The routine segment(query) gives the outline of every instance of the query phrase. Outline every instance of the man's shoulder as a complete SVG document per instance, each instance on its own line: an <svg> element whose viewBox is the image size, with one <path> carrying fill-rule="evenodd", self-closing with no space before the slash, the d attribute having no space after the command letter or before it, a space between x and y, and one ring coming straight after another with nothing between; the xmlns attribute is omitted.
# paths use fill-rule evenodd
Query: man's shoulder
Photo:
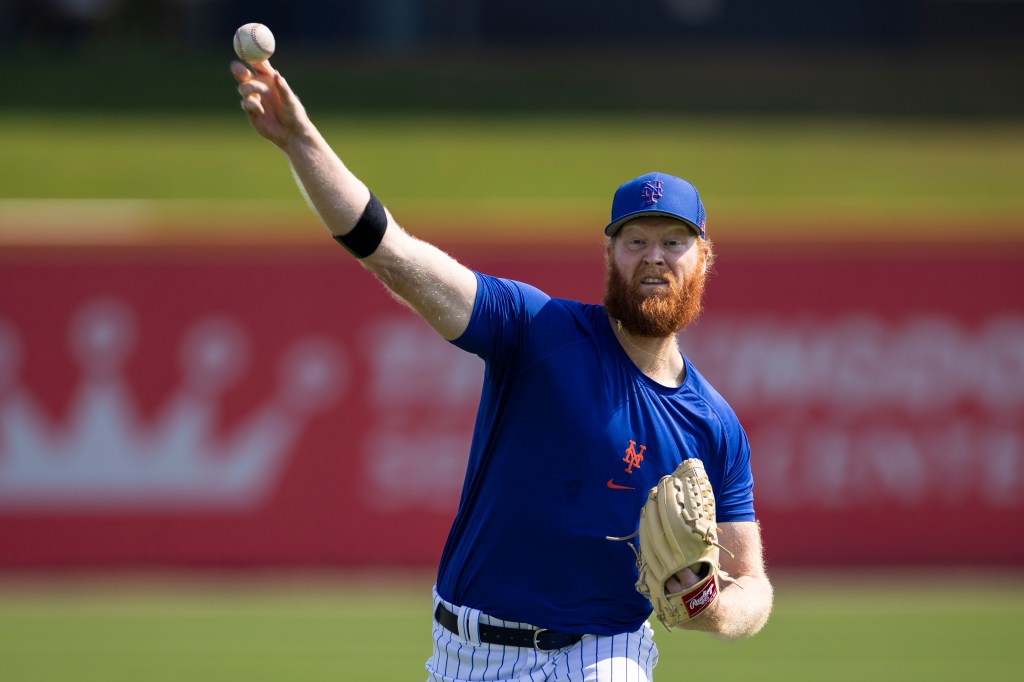
<svg viewBox="0 0 1024 682"><path fill-rule="evenodd" d="M552 302L562 307L568 312L574 314L583 315L589 318L595 319L604 317L604 306L595 304L586 303L578 300L565 298L552 298Z"/></svg>
<svg viewBox="0 0 1024 682"><path fill-rule="evenodd" d="M568 338L591 337L598 336L600 324L608 324L603 305L585 303L576 299L556 297L532 284L513 279L476 272L482 290L478 294L478 305L483 300L487 302L477 312L491 312L487 319L502 318L508 315L521 323L526 334L539 342L563 343Z"/></svg>
<svg viewBox="0 0 1024 682"><path fill-rule="evenodd" d="M691 391L695 394L723 421L738 422L738 417L730 404L711 383L708 379L703 376L689 358L685 358L687 370L687 384Z"/></svg>
<svg viewBox="0 0 1024 682"><path fill-rule="evenodd" d="M553 313L572 323L580 328L592 333L599 324L607 324L607 318L604 310L604 306L586 303L574 299L562 298L552 298L550 302Z"/></svg>

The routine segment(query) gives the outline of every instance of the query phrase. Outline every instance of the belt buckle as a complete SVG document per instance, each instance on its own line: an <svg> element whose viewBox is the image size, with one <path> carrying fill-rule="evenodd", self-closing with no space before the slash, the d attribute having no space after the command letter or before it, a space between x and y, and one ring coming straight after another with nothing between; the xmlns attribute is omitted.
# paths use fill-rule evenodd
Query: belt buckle
<svg viewBox="0 0 1024 682"><path fill-rule="evenodd" d="M539 638L542 633L549 631L547 628L540 628L533 631L533 646L536 651L541 652L548 652L558 650L556 649L542 649L539 643Z"/></svg>

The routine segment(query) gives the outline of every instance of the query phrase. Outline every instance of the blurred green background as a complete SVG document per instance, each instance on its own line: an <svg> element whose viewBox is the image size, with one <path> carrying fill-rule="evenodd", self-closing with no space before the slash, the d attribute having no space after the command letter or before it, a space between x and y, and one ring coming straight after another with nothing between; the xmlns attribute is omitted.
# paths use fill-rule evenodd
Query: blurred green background
<svg viewBox="0 0 1024 682"><path fill-rule="evenodd" d="M0 16L0 249L22 244L132 243L154 241L323 240L280 154L248 128L227 69L231 31L240 23L263 20L279 37L274 59L341 156L413 231L427 239L588 241L605 221L609 194L623 180L656 169L689 177L702 191L716 241L1014 241L1024 238L1024 52L1018 43L1024 2L798 2L694 2L644 3L602 3L431 2L2 2ZM0 575L0 680L420 679L429 648L429 577L383 568L384 580L355 573L323 575ZM1020 678L1024 584L1018 572L980 576L975 569L924 574L775 571L777 609L766 631L747 643L724 644L699 635L659 633L659 680L703 676L719 680L1007 680Z"/></svg>
<svg viewBox="0 0 1024 682"><path fill-rule="evenodd" d="M527 228L526 237L588 238L606 220L608 187L656 168L673 169L695 182L706 198L714 239L763 238L761 224L782 225L782 236L817 238L892 236L925 239L967 235L1019 239L1024 216L1024 124L1015 121L983 122L730 117L612 114L579 116L353 115L329 112L318 117L318 123L348 163L386 201L400 221L425 236L454 231L464 236L501 238L509 227ZM301 224L312 219L279 152L257 136L229 97L223 115L87 114L70 119L59 115L0 114L0 145L12 171L0 189L9 211L51 211L59 223L84 210L78 200L107 200L167 229L231 229L255 224L293 238L322 234ZM234 90L219 61L216 72L229 94ZM315 115L317 91L304 96ZM638 132L653 139L638 143Z"/></svg>
<svg viewBox="0 0 1024 682"><path fill-rule="evenodd" d="M772 238L869 239L873 237L1019 239L1024 218L1024 55L1011 26L1024 18L1022 2L833 2L827 12L816 3L792 0L767 6L744 0L666 0L647 4L639 14L623 2L541 4L458 0L363 2L256 2L137 3L95 0L92 18L70 18L51 9L74 1L8 2L6 41L0 40L0 76L8 86L0 102L0 240L45 240L52 226L85 219L88 235L61 229L58 240L101 235L104 222L117 235L202 235L242 227L289 239L320 237L279 153L248 129L228 69L231 33L242 20L262 20L275 30L279 44L274 59L342 157L385 201L402 222L429 238L441 235L493 239L519 238L583 239L606 218L609 191L626 179L656 169L691 178L705 196L713 236L723 240Z"/></svg>

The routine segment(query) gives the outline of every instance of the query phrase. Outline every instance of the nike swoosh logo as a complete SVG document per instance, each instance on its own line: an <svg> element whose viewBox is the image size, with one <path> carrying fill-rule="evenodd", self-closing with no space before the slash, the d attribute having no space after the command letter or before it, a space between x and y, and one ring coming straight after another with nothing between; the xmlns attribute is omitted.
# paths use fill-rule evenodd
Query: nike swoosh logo
<svg viewBox="0 0 1024 682"><path fill-rule="evenodd" d="M626 486L615 484L611 478L607 483L607 487L611 489L624 490L635 490L635 488L633 487Z"/></svg>

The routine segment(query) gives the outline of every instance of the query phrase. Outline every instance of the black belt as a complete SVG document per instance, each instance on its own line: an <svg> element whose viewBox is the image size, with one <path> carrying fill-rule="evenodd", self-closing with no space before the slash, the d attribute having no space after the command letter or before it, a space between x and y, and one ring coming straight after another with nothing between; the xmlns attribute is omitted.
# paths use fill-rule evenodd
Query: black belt
<svg viewBox="0 0 1024 682"><path fill-rule="evenodd" d="M479 636L482 643L528 648L532 648L540 651L552 651L570 646L580 641L584 635L558 632L545 629L519 629L483 624L479 624ZM447 609L443 604L439 604L435 612L435 618L439 624L454 634L459 634L458 621L458 616Z"/></svg>

